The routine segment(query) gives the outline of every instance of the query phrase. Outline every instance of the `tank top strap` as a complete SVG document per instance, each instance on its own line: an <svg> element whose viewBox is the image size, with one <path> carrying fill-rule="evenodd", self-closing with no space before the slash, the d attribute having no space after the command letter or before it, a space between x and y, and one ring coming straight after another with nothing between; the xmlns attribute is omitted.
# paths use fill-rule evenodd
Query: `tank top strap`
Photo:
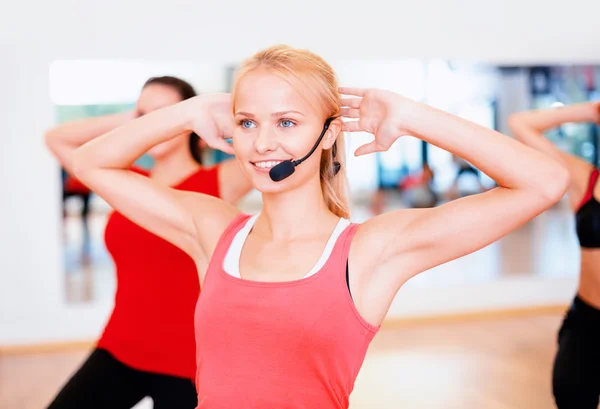
<svg viewBox="0 0 600 409"><path fill-rule="evenodd" d="M593 193L598 177L600 173L598 169L596 168L595 167L590 176L587 188L586 193L580 204L579 209L589 201L593 198Z"/></svg>
<svg viewBox="0 0 600 409"><path fill-rule="evenodd" d="M338 266L339 273L343 279L344 287L346 287L346 269L350 248L351 242L360 224L352 223L346 227L345 231L340 234L338 241L333 251L332 257L335 257L335 261Z"/></svg>
<svg viewBox="0 0 600 409"><path fill-rule="evenodd" d="M331 289L332 293L342 294L345 301L343 309L348 312L354 315L358 321L366 330L370 335L379 332L380 326L375 326L366 321L359 312L355 305L346 280L347 266L349 253L352 241L360 224L355 223L351 223L340 236L336 246L332 255L335 266L335 273L330 276L332 279L332 285Z"/></svg>
<svg viewBox="0 0 600 409"><path fill-rule="evenodd" d="M206 275L204 281L204 286L212 274L218 273L218 270L222 265L229 248L238 231L242 229L248 219L252 217L251 215L244 213L240 213L235 217L222 234L218 241L206 271Z"/></svg>
<svg viewBox="0 0 600 409"><path fill-rule="evenodd" d="M588 189L591 192L589 193L593 193L593 190L597 182L598 178L600 174L599 170L596 168L595 168L592 173L590 177L590 181Z"/></svg>

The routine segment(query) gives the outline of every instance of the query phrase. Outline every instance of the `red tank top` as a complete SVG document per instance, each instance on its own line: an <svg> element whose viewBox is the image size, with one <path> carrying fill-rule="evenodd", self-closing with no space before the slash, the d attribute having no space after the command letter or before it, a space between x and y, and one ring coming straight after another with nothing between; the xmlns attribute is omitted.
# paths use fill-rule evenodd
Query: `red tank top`
<svg viewBox="0 0 600 409"><path fill-rule="evenodd" d="M114 261L117 278L117 287L112 314L98 343L98 347L108 350L120 361L136 369L163 374L193 379L195 372L194 310L200 290L197 270L192 258L175 246L131 222L120 213L114 211L110 216L105 229L106 246ZM201 169L173 187L179 190L194 191L219 197L218 167ZM144 175L148 172L136 170Z"/></svg>
<svg viewBox="0 0 600 409"><path fill-rule="evenodd" d="M378 329L361 318L354 305L345 280L346 264L350 243L358 225L351 224L340 235L329 258L321 269L313 275L298 280L286 282L256 282L233 277L223 270L224 258L236 233L243 227L249 216L239 215L220 238L207 271L201 295L195 308L197 375L198 409L229 409L233 408L256 409L272 408L283 409L309 408L313 409L348 408L350 394L369 345Z"/></svg>

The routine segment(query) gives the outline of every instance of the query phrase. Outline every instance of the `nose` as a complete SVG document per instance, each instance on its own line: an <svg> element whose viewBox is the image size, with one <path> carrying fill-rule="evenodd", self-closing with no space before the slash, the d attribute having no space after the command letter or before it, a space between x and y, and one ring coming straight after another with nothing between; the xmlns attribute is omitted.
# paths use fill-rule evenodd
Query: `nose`
<svg viewBox="0 0 600 409"><path fill-rule="evenodd" d="M278 145L275 137L271 131L267 128L262 128L259 133L254 143L256 151L261 154L267 153L276 150Z"/></svg>

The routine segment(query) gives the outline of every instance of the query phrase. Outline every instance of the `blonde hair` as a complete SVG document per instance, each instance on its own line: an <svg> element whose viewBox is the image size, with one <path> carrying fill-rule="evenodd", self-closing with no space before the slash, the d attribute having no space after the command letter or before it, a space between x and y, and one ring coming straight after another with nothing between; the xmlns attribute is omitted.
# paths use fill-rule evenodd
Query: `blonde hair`
<svg viewBox="0 0 600 409"><path fill-rule="evenodd" d="M261 51L257 53L242 64L237 71L232 91L235 100L236 90L242 78L248 73L259 68L264 68L272 71L292 84L294 80L301 82L302 87L295 87L309 101L316 101L316 105L323 114L323 124L326 118L339 117L341 112L341 101L336 77L332 67L319 56L306 50L302 50L283 45L277 45ZM344 133L340 132L332 149L322 152L320 166L320 181L324 200L330 211L340 217L349 218L350 214L348 200L348 183L345 171L345 160ZM336 161L339 165L339 169L336 173Z"/></svg>

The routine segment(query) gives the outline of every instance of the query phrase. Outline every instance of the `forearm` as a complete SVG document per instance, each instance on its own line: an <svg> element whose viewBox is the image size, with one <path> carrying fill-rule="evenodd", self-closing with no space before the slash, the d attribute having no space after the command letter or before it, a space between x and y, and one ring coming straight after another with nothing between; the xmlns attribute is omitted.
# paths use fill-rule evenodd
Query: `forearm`
<svg viewBox="0 0 600 409"><path fill-rule="evenodd" d="M432 107L417 103L411 103L406 108L405 114L408 116L409 132L430 143L465 159L492 178L502 187L513 189L550 189L549 194L554 195L552 181L558 178L562 178L565 172L554 160L502 134Z"/></svg>
<svg viewBox="0 0 600 409"><path fill-rule="evenodd" d="M559 126L565 123L594 122L598 122L600 114L599 110L600 106L598 103L588 103L590 102L555 108L526 111L514 114L510 117L509 122L511 126L516 125L524 125L531 129L539 132L543 132Z"/></svg>
<svg viewBox="0 0 600 409"><path fill-rule="evenodd" d="M90 118L69 122L55 127L49 130L45 134L45 141L49 148L56 154L56 150L66 149L70 149L74 150L93 139L125 123L133 118L133 111L105 116Z"/></svg>
<svg viewBox="0 0 600 409"><path fill-rule="evenodd" d="M567 154L558 148L544 136L544 131L554 128L564 123L573 122L597 122L599 115L598 109L600 105L588 103L584 103L560 108L540 110L527 111L514 114L509 117L508 122L510 128L513 134L518 140L535 149L550 155L564 165L568 167Z"/></svg>
<svg viewBox="0 0 600 409"><path fill-rule="evenodd" d="M126 123L87 143L78 149L75 154L79 172L84 168L89 170L98 168L113 169L125 169L152 147L160 143L171 139L187 131L189 122L182 102L178 104L158 110Z"/></svg>

